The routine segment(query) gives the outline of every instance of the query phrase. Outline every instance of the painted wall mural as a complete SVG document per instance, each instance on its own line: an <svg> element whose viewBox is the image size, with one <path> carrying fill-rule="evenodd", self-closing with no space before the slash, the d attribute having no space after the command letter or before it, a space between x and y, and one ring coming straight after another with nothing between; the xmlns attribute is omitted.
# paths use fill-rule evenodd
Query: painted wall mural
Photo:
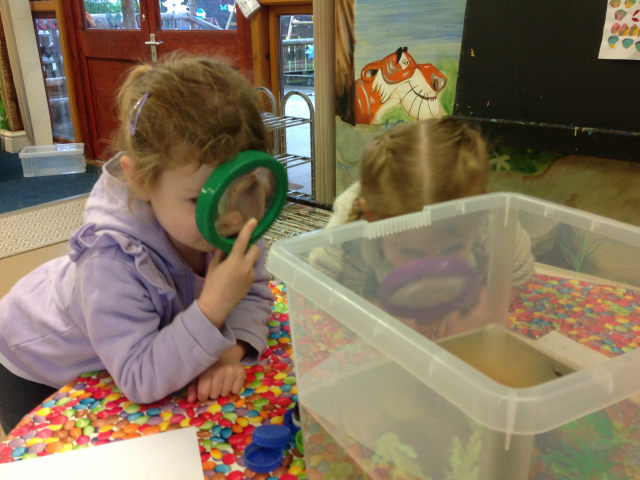
<svg viewBox="0 0 640 480"><path fill-rule="evenodd" d="M2 106L2 112L0 115L3 119L0 128L12 131L19 131L24 128L22 122L17 96L11 72L6 42L4 38L0 38L0 94Z"/></svg>
<svg viewBox="0 0 640 480"><path fill-rule="evenodd" d="M336 102L337 194L341 192L356 179L360 157L366 143L383 129L406 123L441 117L453 112L463 28L466 0L405 0L400 4L395 0L336 0L336 53Z"/></svg>
<svg viewBox="0 0 640 480"><path fill-rule="evenodd" d="M357 179L360 159L365 145L385 128L394 128L397 124L453 114L466 0L336 0L336 191L338 195ZM566 156L551 152L539 152L491 144L489 151L491 170L489 185L491 190L519 192L640 226L640 164L572 155ZM639 0L605 0L607 9L640 7ZM599 251L592 262L595 267L612 263L612 257ZM634 259L628 268L632 270L639 260Z"/></svg>
<svg viewBox="0 0 640 480"><path fill-rule="evenodd" d="M363 68L360 79L356 80L356 124L384 124L387 114L394 109L402 110L402 114L409 117L407 121L417 122L433 118L440 118L443 114L438 95L445 87L447 82L446 76L431 64L418 64L408 52L408 47L401 48L381 60L368 64Z"/></svg>

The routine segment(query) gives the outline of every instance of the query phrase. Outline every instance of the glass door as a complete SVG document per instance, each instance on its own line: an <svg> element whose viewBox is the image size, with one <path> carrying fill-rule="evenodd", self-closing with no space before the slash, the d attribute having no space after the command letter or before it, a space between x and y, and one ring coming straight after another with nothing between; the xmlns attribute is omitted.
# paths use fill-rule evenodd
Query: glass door
<svg viewBox="0 0 640 480"><path fill-rule="evenodd" d="M279 50L278 85L281 98L288 97L282 114L287 116L307 119L311 116L309 106L303 97L289 92L295 91L304 94L310 101L315 110L314 69L314 49L313 16L301 8L300 13L279 15L278 26ZM312 158L311 138L313 134L310 130L311 124L304 124L286 129L286 152L304 158ZM312 195L313 158L310 162L300 162L299 166L294 166L288 170L290 190L295 194L300 193L307 195Z"/></svg>
<svg viewBox="0 0 640 480"><path fill-rule="evenodd" d="M281 45L280 66L282 90L285 94L289 91L294 89L308 94L314 94L314 48L313 25L313 15L281 15L280 20L280 29Z"/></svg>
<svg viewBox="0 0 640 480"><path fill-rule="evenodd" d="M236 12L235 3L231 0L159 0L159 4L161 16L161 24L163 30L237 30Z"/></svg>
<svg viewBox="0 0 640 480"><path fill-rule="evenodd" d="M33 20L45 84L46 94L48 100L54 143L74 143L75 137L71 114L71 110L64 61L61 47L60 32L55 15L44 14L35 14Z"/></svg>
<svg viewBox="0 0 640 480"><path fill-rule="evenodd" d="M158 41L163 43L158 47L158 55L164 55L176 50L185 51L191 53L225 58L229 60L242 71L246 71L247 67L251 65L251 42L246 40L245 35L250 35L250 22L238 11L233 0L153 0L155 4L153 11L153 15L160 15L152 23L152 29Z"/></svg>

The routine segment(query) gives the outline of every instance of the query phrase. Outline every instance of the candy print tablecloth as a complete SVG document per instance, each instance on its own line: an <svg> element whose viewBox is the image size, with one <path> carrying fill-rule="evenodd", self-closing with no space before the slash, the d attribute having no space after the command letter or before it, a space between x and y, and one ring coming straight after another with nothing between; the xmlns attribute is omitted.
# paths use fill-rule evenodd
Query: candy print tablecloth
<svg viewBox="0 0 640 480"><path fill-rule="evenodd" d="M321 480L363 480L362 470L345 466L339 473L334 443L322 437L316 425L309 425L308 457L311 463L309 473L299 452L294 449L287 453L284 464L272 474L257 474L245 468L242 452L251 441L253 430L260 425L282 423L284 414L298 400L293 364L285 285L271 283L276 299L270 323L269 348L257 366L248 368L244 392L204 403L188 404L184 390L151 405L141 405L130 402L120 391L107 372L91 372L80 376L24 418L0 446L0 464L18 461L121 441L189 426L197 426L204 476L206 480L278 479L285 480ZM554 329L607 356L614 356L637 347L636 337L640 335L640 296L628 290L537 275L522 293L510 312L510 327L536 339ZM567 429L593 428L592 423L609 435L616 446L601 465L610 473L608 479L640 479L640 466L636 460L640 447L640 401L633 398L600 412L598 417L586 416L585 425L574 421ZM548 452L542 442L532 465L532 479L568 478L555 471ZM369 454L353 444L348 462ZM388 472L378 469L379 478L397 478ZM342 338L339 333L332 332L337 342ZM547 443L556 449L551 438Z"/></svg>
<svg viewBox="0 0 640 480"><path fill-rule="evenodd" d="M536 275L511 308L509 319L511 327L529 337L537 339L553 330L559 330L568 337L608 357L614 357L637 348L640 341L640 294L628 289L548 276Z"/></svg>
<svg viewBox="0 0 640 480"><path fill-rule="evenodd" d="M244 478L267 480L271 475L253 473L245 468L242 452L250 442L254 427L270 424L282 424L285 412L294 406L297 396L296 382L293 370L292 354L285 288L282 284L272 283L271 288L276 298L270 322L269 348L257 366L247 369L247 377L242 394L203 403L188 403L184 390L153 404L142 405L131 402L123 395L107 372L89 372L74 380L24 418L0 445L0 464L18 461L150 435L189 426L197 426L204 477L210 480L240 480ZM304 480L306 476L304 462L296 449L287 453L283 466L274 472L273 476L282 480Z"/></svg>

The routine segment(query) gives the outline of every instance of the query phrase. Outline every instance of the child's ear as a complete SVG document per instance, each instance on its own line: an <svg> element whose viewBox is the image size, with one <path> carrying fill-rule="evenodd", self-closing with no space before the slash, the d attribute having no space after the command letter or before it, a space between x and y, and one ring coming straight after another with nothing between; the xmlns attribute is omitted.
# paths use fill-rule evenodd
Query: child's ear
<svg viewBox="0 0 640 480"><path fill-rule="evenodd" d="M360 197L359 202L361 211L363 212L368 222L373 222L371 213L367 208L366 200L364 198Z"/></svg>
<svg viewBox="0 0 640 480"><path fill-rule="evenodd" d="M136 176L134 172L136 167L132 158L126 155L122 155L120 159L120 163L126 178L127 182L132 189L136 197L145 202L149 201L150 199L138 178Z"/></svg>

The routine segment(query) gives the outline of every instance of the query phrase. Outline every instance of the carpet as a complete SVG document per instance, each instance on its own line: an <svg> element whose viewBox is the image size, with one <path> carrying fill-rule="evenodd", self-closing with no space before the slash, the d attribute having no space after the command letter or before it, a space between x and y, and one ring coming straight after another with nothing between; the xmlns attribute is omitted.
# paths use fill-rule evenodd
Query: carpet
<svg viewBox="0 0 640 480"><path fill-rule="evenodd" d="M24 178L22 170L22 166L18 154L13 154L6 152L0 152L0 214L75 196L88 193L100 176L101 168L88 164L86 173Z"/></svg>
<svg viewBox="0 0 640 480"><path fill-rule="evenodd" d="M22 213L12 214L0 218L0 259L68 240L73 232L82 226L84 207L88 196L84 195L82 197L72 200L46 206Z"/></svg>

